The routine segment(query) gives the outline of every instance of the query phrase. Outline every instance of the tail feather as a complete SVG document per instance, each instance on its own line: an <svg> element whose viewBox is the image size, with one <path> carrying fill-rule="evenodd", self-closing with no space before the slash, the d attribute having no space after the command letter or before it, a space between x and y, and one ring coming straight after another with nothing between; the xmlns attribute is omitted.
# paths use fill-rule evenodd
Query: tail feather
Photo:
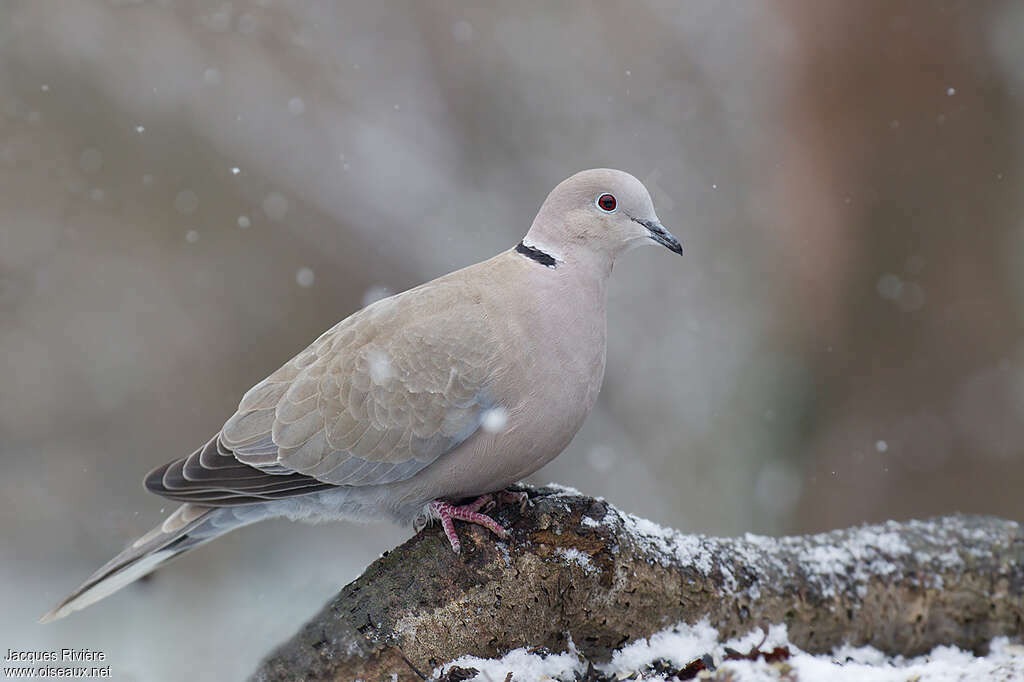
<svg viewBox="0 0 1024 682"><path fill-rule="evenodd" d="M97 571L52 610L39 619L39 623L47 623L64 617L102 599L177 557L231 529L233 526L218 526L212 517L218 509L192 504L183 504L162 523L134 542Z"/></svg>

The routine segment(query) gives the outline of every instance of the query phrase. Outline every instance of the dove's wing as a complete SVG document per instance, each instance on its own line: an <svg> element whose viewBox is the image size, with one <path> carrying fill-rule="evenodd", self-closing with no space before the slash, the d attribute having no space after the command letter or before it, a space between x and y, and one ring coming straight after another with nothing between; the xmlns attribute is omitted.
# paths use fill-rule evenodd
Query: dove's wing
<svg viewBox="0 0 1024 682"><path fill-rule="evenodd" d="M215 506L244 503L308 493L336 485L374 485L406 480L472 435L497 397L491 394L495 349L486 314L478 298L459 294L466 288L443 278L368 307L336 325L288 363L248 391L217 437L192 455L159 468L147 477L147 488L166 497Z"/></svg>

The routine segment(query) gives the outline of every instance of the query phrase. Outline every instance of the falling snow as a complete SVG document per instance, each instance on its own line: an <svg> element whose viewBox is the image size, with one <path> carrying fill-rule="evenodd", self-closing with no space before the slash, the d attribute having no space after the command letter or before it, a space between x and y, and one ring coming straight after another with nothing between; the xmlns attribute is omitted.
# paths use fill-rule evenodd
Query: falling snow
<svg viewBox="0 0 1024 682"><path fill-rule="evenodd" d="M503 430L507 423L508 417L507 409L498 406L487 410L483 414L481 424L481 428L485 431L491 433L497 433Z"/></svg>
<svg viewBox="0 0 1024 682"><path fill-rule="evenodd" d="M901 291L903 286L902 280L896 275L892 274L885 274L879 278L876 287L879 294L885 299L894 300L899 297Z"/></svg>
<svg viewBox="0 0 1024 682"><path fill-rule="evenodd" d="M310 267L301 267L296 273L295 278L298 285L304 288L308 288L313 286L315 278L315 273Z"/></svg>
<svg viewBox="0 0 1024 682"><path fill-rule="evenodd" d="M237 222L238 227L243 229L247 229L251 226L251 222L248 216L243 215L238 217Z"/></svg>
<svg viewBox="0 0 1024 682"><path fill-rule="evenodd" d="M288 112L294 116L299 116L305 112L305 103L300 97L292 97L288 103Z"/></svg>
<svg viewBox="0 0 1024 682"><path fill-rule="evenodd" d="M284 219L289 207L289 203L286 197L277 192L270 192L264 199L262 203L263 209L267 216L272 221L279 221Z"/></svg>
<svg viewBox="0 0 1024 682"><path fill-rule="evenodd" d="M204 70L202 78L205 84L210 85L218 85L221 81L221 73L215 68L210 67Z"/></svg>
<svg viewBox="0 0 1024 682"><path fill-rule="evenodd" d="M393 376L393 371L391 362L388 356L384 351L377 349L373 349L369 351L367 358L369 365L369 371L371 380L374 384L381 385Z"/></svg>
<svg viewBox="0 0 1024 682"><path fill-rule="evenodd" d="M366 307L380 300L392 295L393 291L384 286L379 285L375 285L367 289L362 298L362 306Z"/></svg>
<svg viewBox="0 0 1024 682"><path fill-rule="evenodd" d="M754 486L754 497L761 507L770 512L777 514L784 514L790 512L795 506L802 491L803 485L803 479L799 471L791 464L783 460L773 459L765 462L758 473Z"/></svg>
<svg viewBox="0 0 1024 682"><path fill-rule="evenodd" d="M199 239L199 232L193 229L194 230L188 230L185 235L185 238L188 243L196 243Z"/></svg>
<svg viewBox="0 0 1024 682"><path fill-rule="evenodd" d="M184 215L189 215L193 213L197 210L199 203L198 195L192 189L185 189L178 192L174 200L174 207L176 211Z"/></svg>
<svg viewBox="0 0 1024 682"><path fill-rule="evenodd" d="M616 455L614 450L610 447L606 445L599 445L590 449L587 454L587 461L596 472L605 473L612 469L616 460Z"/></svg>

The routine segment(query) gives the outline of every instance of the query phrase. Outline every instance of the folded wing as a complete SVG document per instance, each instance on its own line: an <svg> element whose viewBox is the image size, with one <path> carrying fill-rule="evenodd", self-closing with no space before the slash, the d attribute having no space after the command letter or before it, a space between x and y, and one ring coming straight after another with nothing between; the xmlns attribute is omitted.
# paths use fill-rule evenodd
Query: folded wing
<svg viewBox="0 0 1024 682"><path fill-rule="evenodd" d="M463 294L466 288L439 281L381 301L342 321L277 371L248 391L219 434L192 455L160 467L147 477L146 487L164 497L214 506L249 503L309 493L339 485L356 486L384 484L408 479L471 436L479 427L485 411L494 405L494 339L480 303Z"/></svg>

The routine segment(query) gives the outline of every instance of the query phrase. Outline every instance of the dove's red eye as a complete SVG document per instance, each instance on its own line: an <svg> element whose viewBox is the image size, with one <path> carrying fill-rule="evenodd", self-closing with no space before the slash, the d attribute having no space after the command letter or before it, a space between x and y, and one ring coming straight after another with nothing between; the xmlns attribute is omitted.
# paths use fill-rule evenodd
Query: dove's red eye
<svg viewBox="0 0 1024 682"><path fill-rule="evenodd" d="M606 193L600 196L597 201L597 205L603 210L607 212L611 212L615 210L617 203L614 196Z"/></svg>

